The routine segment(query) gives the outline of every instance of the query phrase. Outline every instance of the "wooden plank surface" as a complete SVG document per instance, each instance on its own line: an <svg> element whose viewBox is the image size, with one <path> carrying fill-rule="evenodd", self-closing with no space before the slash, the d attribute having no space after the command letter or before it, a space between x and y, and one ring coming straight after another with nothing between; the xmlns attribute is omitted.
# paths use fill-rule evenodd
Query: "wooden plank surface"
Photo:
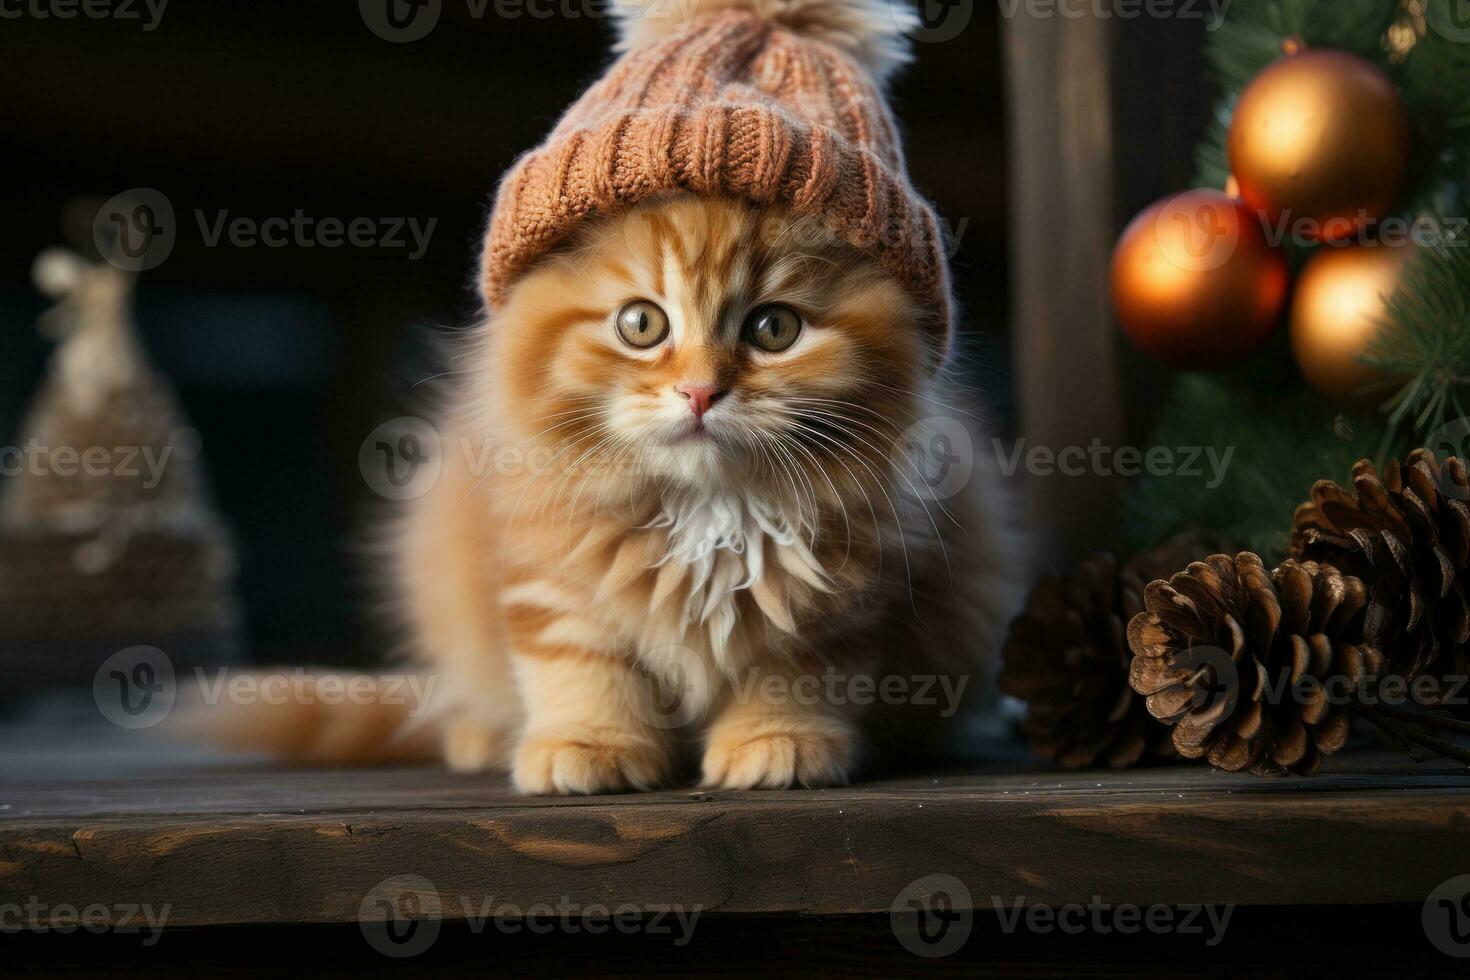
<svg viewBox="0 0 1470 980"><path fill-rule="evenodd" d="M364 897L385 878L414 874L432 883L447 919L471 914L489 895L525 908L537 903L670 905L712 912L834 914L886 912L906 885L928 874L948 874L964 882L976 907L1010 902L1215 903L1262 905L1419 902L1447 876L1470 872L1470 779L1455 769L1411 767L1362 754L1340 758L1328 774L1312 779L1267 780L1178 766L1120 773L1068 773L1007 765L920 775L822 791L702 792L691 788L616 797L528 799L511 795L501 779L460 777L435 769L312 771L205 763L194 757L152 767L119 766L115 754L105 766L127 772L110 778L0 771L0 904L38 896L46 903L168 903L171 925L356 921Z"/></svg>

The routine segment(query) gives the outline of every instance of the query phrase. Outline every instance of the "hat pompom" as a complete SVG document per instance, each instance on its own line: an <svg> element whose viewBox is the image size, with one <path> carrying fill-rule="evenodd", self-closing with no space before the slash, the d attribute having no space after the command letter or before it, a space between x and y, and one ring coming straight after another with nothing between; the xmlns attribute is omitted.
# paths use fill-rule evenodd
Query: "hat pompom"
<svg viewBox="0 0 1470 980"><path fill-rule="evenodd" d="M694 20L733 11L749 11L800 36L823 42L846 52L881 84L912 59L910 36L920 23L906 0L619 0L613 5L619 21L619 39L615 49L621 52L631 51L676 34Z"/></svg>

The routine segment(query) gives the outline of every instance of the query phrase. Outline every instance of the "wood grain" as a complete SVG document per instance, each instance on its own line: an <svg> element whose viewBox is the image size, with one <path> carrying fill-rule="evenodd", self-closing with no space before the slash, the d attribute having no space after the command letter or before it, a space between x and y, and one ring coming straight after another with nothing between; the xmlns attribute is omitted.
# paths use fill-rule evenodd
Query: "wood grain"
<svg viewBox="0 0 1470 980"><path fill-rule="evenodd" d="M470 917L489 897L525 908L535 904L674 906L711 912L834 914L885 912L905 885L926 874L947 873L966 883L976 907L1028 902L1229 903L1260 905L1419 902L1452 871L1446 857L1470 852L1470 784L1461 772L1441 769L1394 770L1361 756L1314 780L1263 780L1180 767L1125 773L950 772L816 792L724 793L677 791L625 796L534 800L511 796L499 780L464 778L429 769L312 772L204 771L118 781L36 781L0 787L0 902L170 904L170 925L355 921L364 896L382 880L405 873L423 876L437 889L445 918Z"/></svg>
<svg viewBox="0 0 1470 980"><path fill-rule="evenodd" d="M1008 84L1014 329L1020 425L1028 449L1038 447L1057 453L1071 447L1087 447L1095 437L1106 447L1119 447L1125 437L1109 290L1109 266L1114 225L1111 18L1078 9L1075 16L1014 16L1005 18L1004 49ZM1112 547L1119 481L1101 473L1065 475L1028 473L1025 496L1033 526L1047 529L1055 558L1075 561L1100 547Z"/></svg>

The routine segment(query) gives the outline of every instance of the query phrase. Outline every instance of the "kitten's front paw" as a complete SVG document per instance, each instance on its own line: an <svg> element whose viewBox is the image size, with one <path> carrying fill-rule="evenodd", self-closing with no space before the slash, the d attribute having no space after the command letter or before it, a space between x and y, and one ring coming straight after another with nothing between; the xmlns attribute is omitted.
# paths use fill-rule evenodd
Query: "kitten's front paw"
<svg viewBox="0 0 1470 980"><path fill-rule="evenodd" d="M704 756L702 786L728 789L787 788L797 784L810 788L846 783L853 756L854 736L850 728L838 721L824 718L783 718L764 720L747 725L718 726L711 732Z"/></svg>
<svg viewBox="0 0 1470 980"><path fill-rule="evenodd" d="M513 771L513 783L519 792L531 795L608 793L631 789L648 790L667 780L669 757L665 746L646 735L617 729L576 726L552 729L529 733L518 750Z"/></svg>

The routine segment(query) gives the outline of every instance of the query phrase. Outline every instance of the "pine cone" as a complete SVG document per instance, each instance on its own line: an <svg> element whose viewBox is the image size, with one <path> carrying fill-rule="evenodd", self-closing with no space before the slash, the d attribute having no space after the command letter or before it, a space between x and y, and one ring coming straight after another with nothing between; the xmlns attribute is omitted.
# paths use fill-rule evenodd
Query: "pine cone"
<svg viewBox="0 0 1470 980"><path fill-rule="evenodd" d="M1102 763L1118 768L1134 765L1145 758L1174 755L1166 728L1153 720L1128 684L1129 652L1125 633L1127 621L1143 608L1143 583L1185 563L1171 564L1176 553L1188 553L1188 544L1177 542L1132 560L1120 569L1112 554L1098 555L1067 574L1046 575L1031 592L1025 609L1013 622L1003 651L1004 665L998 682L1002 691L1028 703L1027 715L1021 727L1035 752L1071 769Z"/></svg>
<svg viewBox="0 0 1470 980"><path fill-rule="evenodd" d="M1353 493L1330 481L1319 481L1312 489L1311 500L1296 509L1291 550L1295 558L1329 563L1369 584L1370 596L1365 625L1365 641L1383 651L1393 672L1405 676L1465 674L1470 667L1465 645L1470 639L1470 606L1466 594L1466 571L1470 564L1470 478L1464 460L1451 456L1440 462L1432 451L1417 449L1402 462L1391 460L1380 474L1369 460L1359 461L1352 471Z"/></svg>
<svg viewBox="0 0 1470 980"><path fill-rule="evenodd" d="M1346 743L1350 721L1347 706L1332 704L1329 689L1302 680L1336 678L1353 691L1382 668L1382 657L1373 648L1359 644L1368 591L1361 581L1326 565L1288 561L1271 573L1256 555L1246 552L1234 558L1217 554L1145 589L1145 611L1132 619L1127 632L1134 658L1130 672L1131 688L1145 696L1148 712L1173 728L1173 745L1186 758L1205 757L1215 767L1233 771L1247 769L1258 774L1309 773Z"/></svg>

